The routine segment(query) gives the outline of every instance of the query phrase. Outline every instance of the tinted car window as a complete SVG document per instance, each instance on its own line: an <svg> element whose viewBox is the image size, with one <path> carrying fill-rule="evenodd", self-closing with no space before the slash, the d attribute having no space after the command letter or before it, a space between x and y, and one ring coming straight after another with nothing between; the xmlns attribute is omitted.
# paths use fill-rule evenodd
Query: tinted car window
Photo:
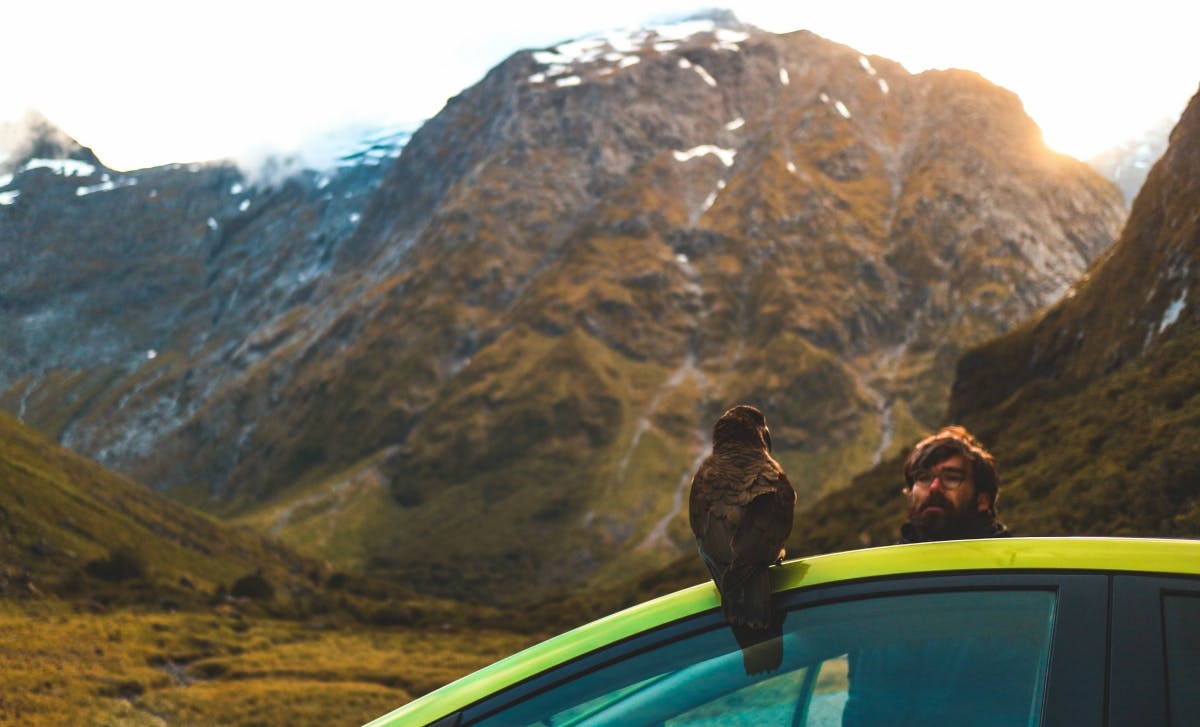
<svg viewBox="0 0 1200 727"><path fill-rule="evenodd" d="M721 626L645 650L572 677L484 719L482 725L596 725L600 724L731 725L844 725L854 727L909 725L1035 725L1039 723L1055 609L1054 591L981 590L882 596L819 605L788 612L779 639L755 648L782 650L780 667L761 673L748 673L746 658L727 627Z"/></svg>
<svg viewBox="0 0 1200 727"><path fill-rule="evenodd" d="M1174 725L1200 725L1200 596L1168 595L1163 598L1164 632L1166 650L1167 680L1170 723Z"/></svg>

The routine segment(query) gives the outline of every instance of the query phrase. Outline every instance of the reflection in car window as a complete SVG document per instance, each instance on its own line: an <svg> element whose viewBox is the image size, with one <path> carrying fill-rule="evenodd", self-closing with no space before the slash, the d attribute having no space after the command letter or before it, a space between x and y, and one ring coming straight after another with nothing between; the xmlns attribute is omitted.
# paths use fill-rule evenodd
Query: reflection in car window
<svg viewBox="0 0 1200 727"><path fill-rule="evenodd" d="M747 675L739 647L727 627L719 627L628 656L572 677L484 719L485 725L564 725L641 724L734 726L765 725L850 727L960 725L1026 726L1039 724L1055 606L1054 591L979 590L880 596L797 609L788 613L782 630L783 666L769 673Z"/></svg>
<svg viewBox="0 0 1200 727"><path fill-rule="evenodd" d="M1170 725L1200 725L1200 596L1169 595L1164 597L1163 604Z"/></svg>

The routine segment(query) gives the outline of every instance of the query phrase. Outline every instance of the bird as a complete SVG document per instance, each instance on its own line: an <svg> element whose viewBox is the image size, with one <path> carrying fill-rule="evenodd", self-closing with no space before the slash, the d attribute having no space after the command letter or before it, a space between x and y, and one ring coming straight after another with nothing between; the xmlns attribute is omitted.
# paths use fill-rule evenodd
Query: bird
<svg viewBox="0 0 1200 727"><path fill-rule="evenodd" d="M689 497L689 521L702 559L719 591L723 616L730 626L753 630L767 630L773 627L768 568L781 562L786 554L784 543L791 532L796 493L780 464L771 455L771 437L764 413L754 406L741 404L727 410L714 424L711 453L703 460L692 479Z"/></svg>

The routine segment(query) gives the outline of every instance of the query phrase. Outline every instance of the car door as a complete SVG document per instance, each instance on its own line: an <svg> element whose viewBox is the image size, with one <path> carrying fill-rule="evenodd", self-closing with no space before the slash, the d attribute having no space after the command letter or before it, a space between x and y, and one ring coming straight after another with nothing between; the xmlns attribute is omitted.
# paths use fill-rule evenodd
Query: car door
<svg viewBox="0 0 1200 727"><path fill-rule="evenodd" d="M1182 727L1200 724L1200 579L1194 577L1117 574L1113 578L1113 594L1109 710L1111 727Z"/></svg>
<svg viewBox="0 0 1200 727"><path fill-rule="evenodd" d="M874 727L878 725L1046 725L1050 727L1103 724L1109 580L1104 574L987 573L895 577L801 589L775 596L782 620L778 634L754 644L725 625L716 610L653 629L554 668L452 715L444 724L523 725L758 725Z"/></svg>

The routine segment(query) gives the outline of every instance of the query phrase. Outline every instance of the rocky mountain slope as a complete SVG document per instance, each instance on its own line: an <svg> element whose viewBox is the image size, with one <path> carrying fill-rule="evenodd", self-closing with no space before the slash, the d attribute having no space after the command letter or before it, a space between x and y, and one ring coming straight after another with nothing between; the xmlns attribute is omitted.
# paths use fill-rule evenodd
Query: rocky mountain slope
<svg viewBox="0 0 1200 727"><path fill-rule="evenodd" d="M252 180L233 163L177 164L122 174L106 168L96 157L41 119L26 122L35 135L5 161L9 173L0 176L0 322L6 346L0 361L0 380L6 408L76 450L132 472L128 464L148 455L164 435L193 418L217 391L239 388L266 348L283 344L288 337L318 336L342 310L321 283L333 265L338 247L355 231L366 198L379 183L383 166L399 153L408 134L398 131L372 136L346 149L337 168L288 174L289 159L270 159ZM281 185L266 185L257 179L283 176Z"/></svg>
<svg viewBox="0 0 1200 727"><path fill-rule="evenodd" d="M1197 537L1200 532L1200 446L1200 315L1195 300L1200 280L1200 95L1194 97L1170 136L1170 146L1150 171L1118 241L1059 303L1005 335L967 351L959 363L947 418L970 426L998 457L1002 478L1001 516L1020 535L1086 534ZM811 549L825 550L893 540L901 517L899 461L890 462L861 477L854 486L857 497L827 497L808 514Z"/></svg>
<svg viewBox="0 0 1200 727"><path fill-rule="evenodd" d="M1057 299L1115 236L1125 214L1118 190L1078 161L1049 152L1016 96L965 70L909 74L900 66L804 32L774 36L721 17L665 28L593 37L513 55L416 132L395 161L294 178L280 187L250 187L233 166L209 165L77 178L28 162L0 191L0 265L4 335L17 344L0 360L0 404L68 444L165 491L229 514L332 558L438 593L524 600L578 583L622 579L691 550L681 507L689 475L704 452L712 420L732 402L753 402L768 411L777 452L807 502L882 458L941 416L958 355Z"/></svg>

